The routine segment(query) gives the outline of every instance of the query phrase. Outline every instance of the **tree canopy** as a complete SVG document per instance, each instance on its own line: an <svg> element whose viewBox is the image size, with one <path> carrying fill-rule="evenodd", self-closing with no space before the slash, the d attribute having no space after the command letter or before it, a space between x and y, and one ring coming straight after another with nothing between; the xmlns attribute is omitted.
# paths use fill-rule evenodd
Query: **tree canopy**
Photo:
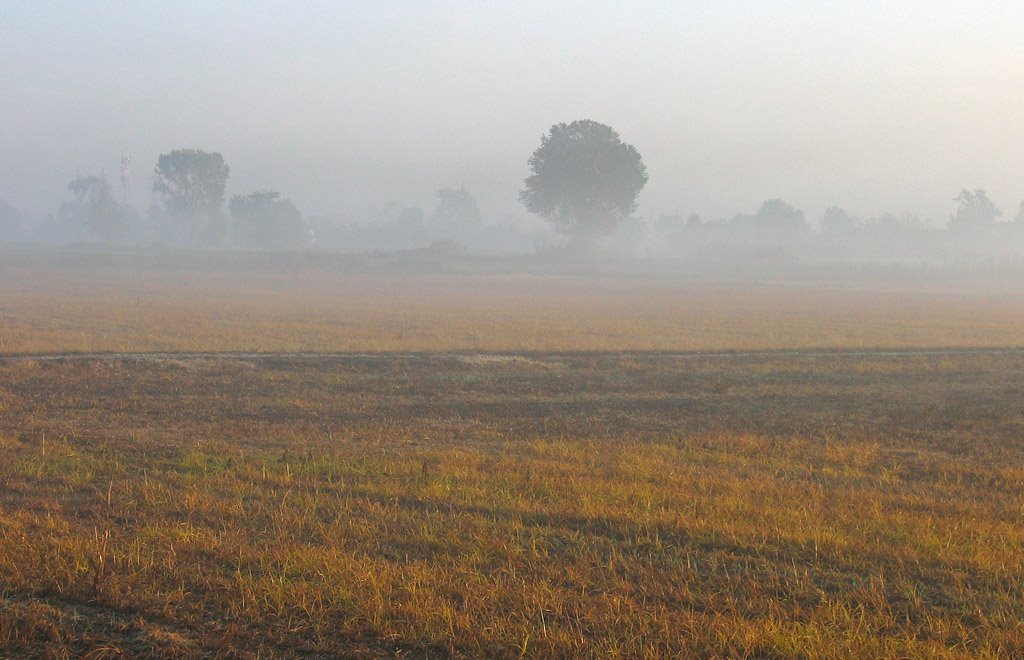
<svg viewBox="0 0 1024 660"><path fill-rule="evenodd" d="M809 234L809 229L803 212L781 199L769 199L762 203L754 218L756 227L763 232L779 235Z"/></svg>
<svg viewBox="0 0 1024 660"><path fill-rule="evenodd" d="M443 188L437 191L436 195L437 203L430 219L430 238L454 240L460 238L463 233L476 228L484 221L476 200L465 189Z"/></svg>
<svg viewBox="0 0 1024 660"><path fill-rule="evenodd" d="M950 228L974 228L987 226L993 224L1002 213L988 197L985 191L980 189L972 192L964 188L955 200L958 205L956 212L950 218Z"/></svg>
<svg viewBox="0 0 1024 660"><path fill-rule="evenodd" d="M95 239L103 241L111 241L126 237L128 228L126 210L114 197L111 186L104 177L90 176L81 176L69 181L67 188L73 193L73 199L62 204L59 213L63 226L70 228L76 234L83 232Z"/></svg>
<svg viewBox="0 0 1024 660"><path fill-rule="evenodd" d="M234 223L233 228L235 238L239 244L254 247L299 247L309 242L310 234L301 213L290 200L281 198L280 193L273 191L257 191L247 195L233 197L229 204L229 210Z"/></svg>
<svg viewBox="0 0 1024 660"><path fill-rule="evenodd" d="M226 184L230 171L220 153L211 153L195 149L180 149L159 156L155 171L154 191L160 194L167 219L185 230L189 241L195 243L212 238L220 224Z"/></svg>
<svg viewBox="0 0 1024 660"><path fill-rule="evenodd" d="M20 211L11 204L0 198L0 234L13 234L21 230L22 216Z"/></svg>
<svg viewBox="0 0 1024 660"><path fill-rule="evenodd" d="M857 228L859 221L842 208L833 206L826 209L824 214L819 223L820 227L823 232L836 233L848 232Z"/></svg>
<svg viewBox="0 0 1024 660"><path fill-rule="evenodd" d="M529 211L550 220L558 230L578 238L596 238L607 234L636 210L636 200L649 178L637 148L623 142L611 127L591 120L577 120L569 124L563 123L553 125L529 160L531 175L524 180L525 187L518 196Z"/></svg>

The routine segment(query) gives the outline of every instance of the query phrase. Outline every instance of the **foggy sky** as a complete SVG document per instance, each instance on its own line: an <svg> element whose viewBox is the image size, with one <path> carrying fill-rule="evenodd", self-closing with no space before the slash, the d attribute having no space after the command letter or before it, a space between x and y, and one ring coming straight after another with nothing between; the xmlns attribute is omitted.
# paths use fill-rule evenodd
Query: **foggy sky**
<svg viewBox="0 0 1024 660"><path fill-rule="evenodd" d="M148 206L151 173L158 154L182 146L222 152L232 170L228 195L266 188L279 190L306 211L337 217L391 201L430 207L436 188L465 185L489 216L526 215L516 201L528 158L550 124L586 117L609 124L641 151L651 177L640 199L640 214L695 211L708 218L754 210L764 198L783 197L816 219L827 205L839 205L858 215L908 211L943 221L959 189L983 187L1011 218L1024 197L1024 11L1019 2L561 2L265 2L169 2L92 0L70 3L0 0L0 196L35 213L54 210L74 172L105 173L115 185L121 152L133 157L133 198L139 208Z"/></svg>

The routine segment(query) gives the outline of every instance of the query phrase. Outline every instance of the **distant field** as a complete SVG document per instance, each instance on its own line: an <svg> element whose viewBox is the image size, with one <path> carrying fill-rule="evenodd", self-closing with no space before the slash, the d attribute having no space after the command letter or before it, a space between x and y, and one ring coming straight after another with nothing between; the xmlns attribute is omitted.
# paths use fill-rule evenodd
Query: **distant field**
<svg viewBox="0 0 1024 660"><path fill-rule="evenodd" d="M76 351L521 351L732 350L826 347L831 348L1024 346L1024 293L993 295L888 291L866 292L765 284L708 284L661 276L647 280L635 277L576 278L551 275L356 275L309 271L287 272L202 272L18 267L0 270L0 354Z"/></svg>
<svg viewBox="0 0 1024 660"><path fill-rule="evenodd" d="M666 655L915 657L1024 655L1024 353L1013 352L934 355L670 357L662 355L377 356L322 358L0 361L0 655L283 655L573 657ZM282 303L271 295L258 319L265 325ZM198 309L213 310L212 293Z"/></svg>

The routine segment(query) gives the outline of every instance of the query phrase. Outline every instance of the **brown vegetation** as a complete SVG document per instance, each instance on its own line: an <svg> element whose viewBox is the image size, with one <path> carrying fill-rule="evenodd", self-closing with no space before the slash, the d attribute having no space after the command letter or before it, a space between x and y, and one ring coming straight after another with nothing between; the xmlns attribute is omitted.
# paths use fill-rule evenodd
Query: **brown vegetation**
<svg viewBox="0 0 1024 660"><path fill-rule="evenodd" d="M0 363L0 647L8 654L285 655L640 656L644 655L825 656L1020 655L1024 650L1023 444L1024 353L1012 351L934 355L673 357L662 355L428 355L210 360L120 359Z"/></svg>

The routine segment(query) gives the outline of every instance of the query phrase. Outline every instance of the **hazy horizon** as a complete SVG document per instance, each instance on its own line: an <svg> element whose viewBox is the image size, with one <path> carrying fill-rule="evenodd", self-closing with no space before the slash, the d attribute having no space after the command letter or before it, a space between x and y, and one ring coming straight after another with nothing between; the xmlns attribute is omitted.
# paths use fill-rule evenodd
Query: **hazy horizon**
<svg viewBox="0 0 1024 660"><path fill-rule="evenodd" d="M395 202L430 207L437 188L466 186L488 217L528 216L516 201L530 154L552 123L587 117L609 124L642 153L651 177L638 202L641 216L696 212L708 219L753 211L766 198L780 197L804 210L813 223L830 204L860 216L910 212L939 223L947 218L960 188L985 188L1010 220L1024 195L1024 46L1018 38L1024 7L1009 3L852 3L817 4L687 3L519 3L515 7L452 2L408 6L400 3L290 4L252 8L242 4L96 2L69 7L0 1L0 93L6 130L1 133L0 197L36 213L55 210L75 172L104 173L115 183L121 152L132 157L132 193L137 207L148 206L151 173L158 154L185 146L222 152L231 169L229 195L271 188L292 199L307 215L324 214L345 222L365 208Z"/></svg>

